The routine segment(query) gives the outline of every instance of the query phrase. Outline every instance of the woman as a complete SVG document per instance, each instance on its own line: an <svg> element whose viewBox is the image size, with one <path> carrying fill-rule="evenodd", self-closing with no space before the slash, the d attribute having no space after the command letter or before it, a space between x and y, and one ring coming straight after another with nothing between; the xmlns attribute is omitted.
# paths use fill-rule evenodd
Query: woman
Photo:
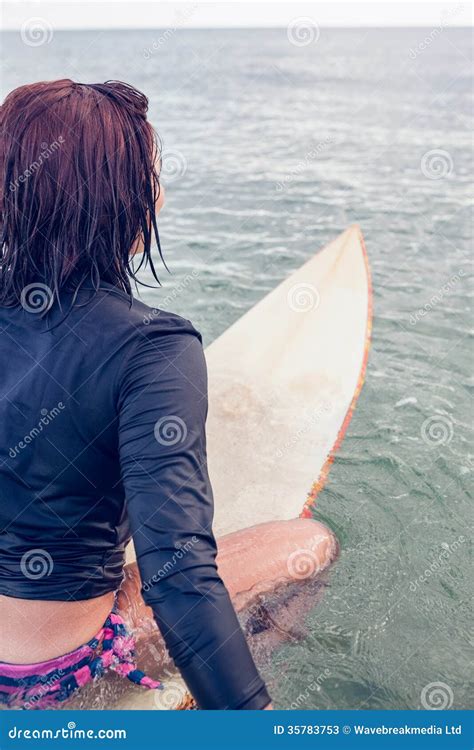
<svg viewBox="0 0 474 750"><path fill-rule="evenodd" d="M128 625L152 612L169 651L199 707L206 709L270 709L270 697L252 659L229 596L216 565L217 546L212 531L213 500L206 465L205 424L207 408L207 381L200 335L189 321L161 309L158 314L132 297L131 284L140 268L148 264L156 279L150 248L154 237L159 246L156 216L163 202L158 141L146 117L148 99L137 90L121 82L87 85L64 80L23 86L9 94L2 108L2 249L0 259L0 315L2 367L0 389L0 703L27 708L54 706L111 668L146 688L158 689L161 684L138 671ZM239 563L247 574L233 579L229 555L236 538L225 539L219 551L224 577L234 597L266 578L281 578L285 557L276 565L254 564L262 532L258 528L239 537ZM313 523L300 520L287 524L283 533L274 523L264 533L302 544L316 533ZM124 549L133 536L138 565L124 574ZM332 538L321 529L320 559L331 554ZM181 426L180 440L168 439L167 419Z"/></svg>

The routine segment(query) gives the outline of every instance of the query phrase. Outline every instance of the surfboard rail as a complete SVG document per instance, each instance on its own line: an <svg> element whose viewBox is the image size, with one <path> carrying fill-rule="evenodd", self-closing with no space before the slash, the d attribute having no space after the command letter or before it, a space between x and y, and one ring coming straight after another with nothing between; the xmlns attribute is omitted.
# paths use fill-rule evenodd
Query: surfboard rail
<svg viewBox="0 0 474 750"><path fill-rule="evenodd" d="M367 299L367 316L364 351L361 367L355 391L338 434L325 462L321 469L318 477L310 488L305 504L301 513L301 517L312 517L312 512L318 496L324 487L328 479L331 467L335 460L337 452L341 445L353 416L355 408L365 382L372 337L373 303L373 289L371 273L368 255L364 238L359 224L354 224L349 229L357 232L359 236L367 277L368 294Z"/></svg>

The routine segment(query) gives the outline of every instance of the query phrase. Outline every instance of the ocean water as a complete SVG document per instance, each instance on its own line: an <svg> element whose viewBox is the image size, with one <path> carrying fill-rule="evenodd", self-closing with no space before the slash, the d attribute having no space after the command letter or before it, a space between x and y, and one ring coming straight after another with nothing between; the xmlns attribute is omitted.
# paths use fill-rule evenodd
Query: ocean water
<svg viewBox="0 0 474 750"><path fill-rule="evenodd" d="M470 31L441 27L434 29L376 30L328 30L289 40L286 30L176 30L60 32L45 25L40 36L5 33L1 93L29 81L67 77L86 82L123 79L146 91L150 99L150 115L163 140L167 204L160 220L162 244L172 275L162 272L163 288L142 293L146 302L169 308L192 319L208 343L295 268L351 223L359 222L366 238L374 285L374 333L366 383L351 424L314 514L334 530L341 543L341 556L328 575L324 593L305 616L306 635L280 646L262 667L278 708L373 708L468 707L471 699L469 662L472 508L469 491L474 463L472 440L472 362L470 179L472 173L471 126Z"/></svg>

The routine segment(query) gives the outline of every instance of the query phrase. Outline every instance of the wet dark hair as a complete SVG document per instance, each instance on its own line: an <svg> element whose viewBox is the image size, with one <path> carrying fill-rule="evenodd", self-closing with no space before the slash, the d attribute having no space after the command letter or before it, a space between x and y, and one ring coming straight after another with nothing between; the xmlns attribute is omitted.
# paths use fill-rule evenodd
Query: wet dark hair
<svg viewBox="0 0 474 750"><path fill-rule="evenodd" d="M77 290L87 281L97 288L102 280L110 283L131 295L131 281L142 266L149 265L155 279L159 281L150 255L153 235L162 256L155 215L155 204L160 192L159 170L161 147L158 137L147 120L148 100L140 91L122 82L108 81L102 84L81 84L65 79L49 82L39 82L17 88L8 95L1 109L2 144L0 150L1 183L0 188L1 233L0 238L0 306L18 305L25 287L38 282L47 285L53 302L64 287ZM135 268L129 252L139 239L143 242L144 252Z"/></svg>

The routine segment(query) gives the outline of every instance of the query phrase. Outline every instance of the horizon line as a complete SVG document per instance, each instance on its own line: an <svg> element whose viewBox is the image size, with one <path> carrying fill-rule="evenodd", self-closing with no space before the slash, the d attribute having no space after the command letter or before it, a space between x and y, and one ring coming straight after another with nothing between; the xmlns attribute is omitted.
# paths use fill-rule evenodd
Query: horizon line
<svg viewBox="0 0 474 750"><path fill-rule="evenodd" d="M145 27L137 26L99 26L95 27L89 26L82 27L54 26L55 31L163 31L175 30L180 31L261 31L286 30L288 25L262 26L180 26L149 26ZM383 30L434 29L433 25L378 25L380 24L370 25L362 24L360 25L318 25L319 30L343 30L366 29ZM457 30L474 28L474 20L470 23L462 25L455 25L443 26L444 30ZM13 26L9 28L3 27L0 32L10 32L21 31L21 26Z"/></svg>

